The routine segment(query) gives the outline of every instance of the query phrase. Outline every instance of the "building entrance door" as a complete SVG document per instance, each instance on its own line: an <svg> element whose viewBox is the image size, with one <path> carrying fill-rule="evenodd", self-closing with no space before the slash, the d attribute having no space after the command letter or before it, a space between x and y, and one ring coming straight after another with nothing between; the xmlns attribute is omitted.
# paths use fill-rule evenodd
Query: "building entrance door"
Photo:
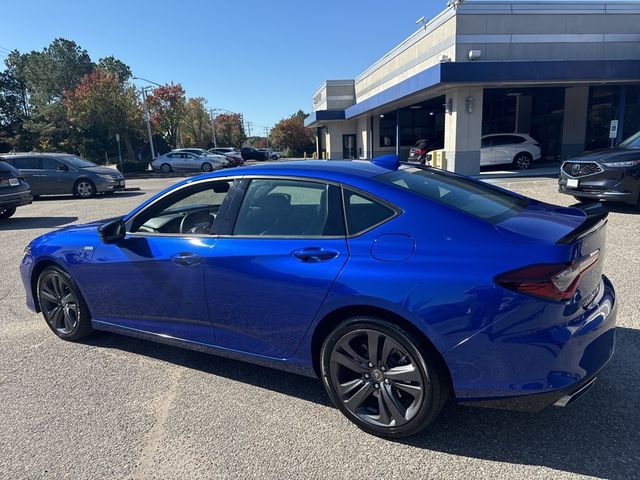
<svg viewBox="0 0 640 480"><path fill-rule="evenodd" d="M350 135L343 135L343 159L356 159L356 137L355 133Z"/></svg>

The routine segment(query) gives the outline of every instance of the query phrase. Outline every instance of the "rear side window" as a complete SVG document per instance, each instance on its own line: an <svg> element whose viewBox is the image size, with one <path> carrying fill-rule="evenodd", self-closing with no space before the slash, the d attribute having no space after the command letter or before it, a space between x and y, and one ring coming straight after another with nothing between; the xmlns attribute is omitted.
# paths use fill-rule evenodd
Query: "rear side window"
<svg viewBox="0 0 640 480"><path fill-rule="evenodd" d="M512 193L462 177L430 169L422 169L410 167L378 176L377 180L408 190L416 194L465 213L482 220L495 224L514 216L526 208L528 203L527 199Z"/></svg>
<svg viewBox="0 0 640 480"><path fill-rule="evenodd" d="M356 235L364 232L382 223L396 214L395 210L377 201L350 190L344 189L344 195L345 209L348 231L349 235Z"/></svg>
<svg viewBox="0 0 640 480"><path fill-rule="evenodd" d="M5 160L19 170L24 169L41 169L40 159L35 157L19 157L15 158L10 158Z"/></svg>

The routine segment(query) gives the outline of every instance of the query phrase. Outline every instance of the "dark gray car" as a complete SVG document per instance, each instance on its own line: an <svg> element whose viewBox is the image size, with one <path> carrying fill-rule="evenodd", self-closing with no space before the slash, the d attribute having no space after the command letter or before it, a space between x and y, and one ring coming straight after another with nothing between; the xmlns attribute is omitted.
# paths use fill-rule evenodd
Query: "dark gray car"
<svg viewBox="0 0 640 480"><path fill-rule="evenodd" d="M55 153L18 153L2 155L0 159L10 164L22 173L31 187L33 196L64 194L73 194L77 196L86 198L91 197L98 193L108 193L124 189L125 185L124 178L120 172L112 168L99 166L91 162L71 154Z"/></svg>

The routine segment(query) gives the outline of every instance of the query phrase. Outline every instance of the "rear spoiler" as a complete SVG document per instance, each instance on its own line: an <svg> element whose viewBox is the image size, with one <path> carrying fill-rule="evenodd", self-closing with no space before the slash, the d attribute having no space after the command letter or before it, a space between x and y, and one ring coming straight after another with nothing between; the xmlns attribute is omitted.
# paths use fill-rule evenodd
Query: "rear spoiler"
<svg viewBox="0 0 640 480"><path fill-rule="evenodd" d="M586 215L585 221L579 226L556 242L558 244L569 244L587 236L605 226L607 222L608 212L601 202L597 202L589 204L574 207L583 211Z"/></svg>

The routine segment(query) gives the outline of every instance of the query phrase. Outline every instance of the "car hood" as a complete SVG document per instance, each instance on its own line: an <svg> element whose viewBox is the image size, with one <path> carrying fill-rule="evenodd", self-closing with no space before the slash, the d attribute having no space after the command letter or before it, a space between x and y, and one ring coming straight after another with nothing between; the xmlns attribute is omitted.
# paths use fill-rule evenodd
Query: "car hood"
<svg viewBox="0 0 640 480"><path fill-rule="evenodd" d="M120 175L120 172L117 170L112 168L96 166L97 167L83 167L79 170L84 171L86 171L98 174L107 174L111 175L115 173L115 174Z"/></svg>
<svg viewBox="0 0 640 480"><path fill-rule="evenodd" d="M612 149L606 149L584 152L568 159L569 162L591 161L595 161L604 164L614 162L631 161L640 159L640 149L630 149L614 148Z"/></svg>

